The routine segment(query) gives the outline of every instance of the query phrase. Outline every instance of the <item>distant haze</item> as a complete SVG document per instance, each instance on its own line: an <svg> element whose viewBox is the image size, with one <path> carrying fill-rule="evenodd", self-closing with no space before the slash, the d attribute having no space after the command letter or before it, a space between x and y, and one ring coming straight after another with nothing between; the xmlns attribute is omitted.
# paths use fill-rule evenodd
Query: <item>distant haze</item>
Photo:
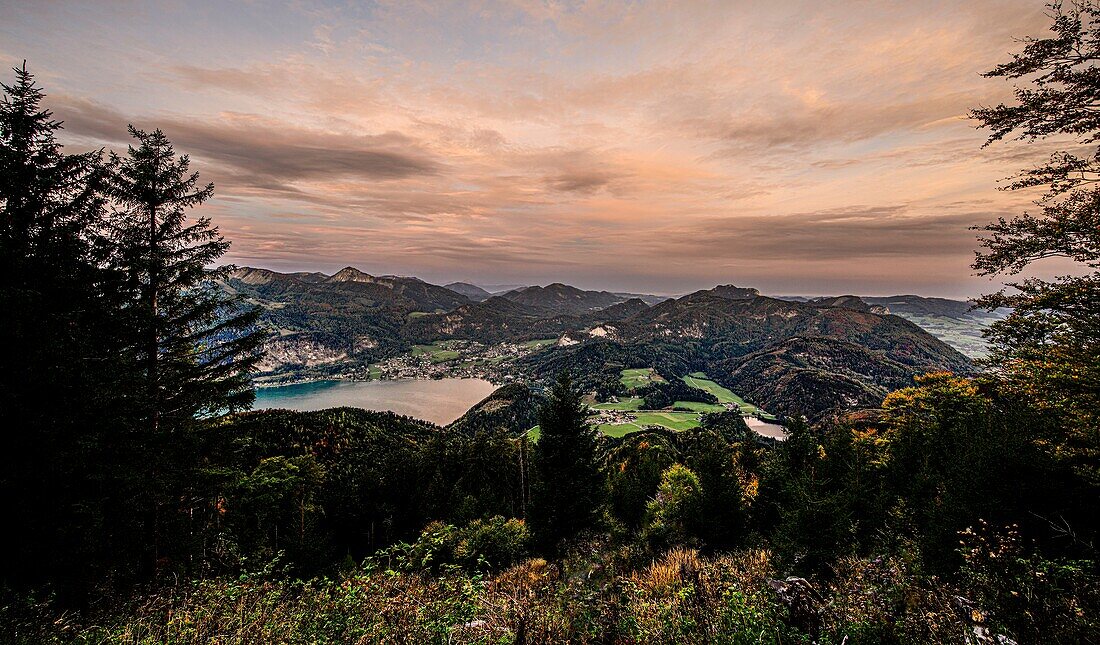
<svg viewBox="0 0 1100 645"><path fill-rule="evenodd" d="M556 281L611 291L678 293L729 283L760 288L764 293L974 295L1000 286L969 275L975 236L967 227L1021 212L1034 196L996 191L998 180L1049 155L1051 142L998 144L982 149L984 137L965 116L968 108L1009 99L1010 85L978 76L1021 47L1013 38L1044 33L1048 23L1037 0L850 2L544 2L517 0L469 3L165 2L7 3L0 29L0 61L10 68L28 59L73 149L125 147L125 126L161 127L217 190L204 210L234 243L229 261L287 271L334 271L348 264L374 274L414 275L436 283L545 284Z"/></svg>

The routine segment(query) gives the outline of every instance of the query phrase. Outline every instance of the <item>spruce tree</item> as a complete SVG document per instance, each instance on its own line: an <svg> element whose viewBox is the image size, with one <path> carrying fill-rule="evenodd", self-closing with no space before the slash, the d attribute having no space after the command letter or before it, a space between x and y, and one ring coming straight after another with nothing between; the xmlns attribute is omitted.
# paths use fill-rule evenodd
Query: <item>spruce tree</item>
<svg viewBox="0 0 1100 645"><path fill-rule="evenodd" d="M122 395L113 379L124 370L115 320L115 290L107 287L113 275L101 265L107 246L105 238L104 171L100 152L66 156L55 135L62 125L41 104L44 95L25 66L15 69L16 83L4 86L0 106L0 300L5 308L0 327L0 425L5 445L0 463L0 513L19 533L17 548L3 550L3 581L16 584L64 578L63 594L104 563L102 511L106 494L101 484L99 459L115 428Z"/></svg>
<svg viewBox="0 0 1100 645"><path fill-rule="evenodd" d="M172 522L194 517L194 508L203 503L194 489L202 438L197 421L206 417L250 408L254 395L249 376L258 360L262 335L253 327L259 310L242 308L217 286L231 268L212 266L230 246L206 217L188 220L188 211L212 197L213 184L199 185L199 174L190 172L188 156L178 156L162 131L147 133L130 126L130 133L137 141L124 157L111 154L109 193L115 206L116 262L125 276L126 307L123 318L130 341L129 350L137 367L131 389L137 394L139 425L134 435L145 453L139 456L148 468L134 482L142 487L145 566L179 565L186 550L185 537L195 538L196 526L171 526ZM187 508L170 508L182 502ZM170 542L176 553L166 550Z"/></svg>
<svg viewBox="0 0 1100 645"><path fill-rule="evenodd" d="M534 450L529 520L534 537L544 548L550 548L582 531L596 526L605 496L604 481L597 464L597 434L586 422L587 411L567 373L563 372L551 389L548 398L539 413L540 436Z"/></svg>

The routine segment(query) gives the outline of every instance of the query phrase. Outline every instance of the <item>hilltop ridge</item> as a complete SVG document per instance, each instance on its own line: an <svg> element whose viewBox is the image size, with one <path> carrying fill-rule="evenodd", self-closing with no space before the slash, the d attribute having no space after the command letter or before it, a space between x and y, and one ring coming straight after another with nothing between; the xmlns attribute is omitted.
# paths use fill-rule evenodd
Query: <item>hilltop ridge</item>
<svg viewBox="0 0 1100 645"><path fill-rule="evenodd" d="M912 322L894 314L880 300L896 303L905 312L936 307L956 313L962 309L949 301L924 304L913 297L866 299L852 295L795 300L766 297L754 288L727 284L652 303L607 291L585 290L561 283L520 288L494 295L467 283L451 283L452 289L408 277L374 276L348 266L330 276L313 273L286 274L243 266L232 273L224 286L263 308L263 324L273 331L262 368L274 374L365 366L440 342L473 342L488 345L554 340L554 344L530 354L514 365L514 375L543 380L564 367L573 370L580 382L601 392L618 382L618 371L630 367L658 367L676 376L701 367L716 381L780 413L802 412L813 417L877 402L889 390L909 384L917 373L939 370L967 373L974 368L965 355Z"/></svg>

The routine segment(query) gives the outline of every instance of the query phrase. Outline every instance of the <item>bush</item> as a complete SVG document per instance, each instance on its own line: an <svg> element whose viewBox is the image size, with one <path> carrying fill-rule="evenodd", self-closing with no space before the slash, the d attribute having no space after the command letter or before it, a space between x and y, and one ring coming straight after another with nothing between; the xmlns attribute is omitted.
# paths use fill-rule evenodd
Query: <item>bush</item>
<svg viewBox="0 0 1100 645"><path fill-rule="evenodd" d="M677 462L664 471L657 493L647 506L646 517L642 535L652 549L662 551L671 546L694 545L698 540L698 527L703 498L701 485L695 472Z"/></svg>
<svg viewBox="0 0 1100 645"><path fill-rule="evenodd" d="M441 522L433 522L425 527L416 541L412 543L399 543L379 552L370 561L377 563L384 562L390 568L412 571L426 570L437 571L450 565L463 567L469 571L498 570L516 563L527 556L530 540L530 534L524 520L495 516L485 520L475 520L461 528Z"/></svg>

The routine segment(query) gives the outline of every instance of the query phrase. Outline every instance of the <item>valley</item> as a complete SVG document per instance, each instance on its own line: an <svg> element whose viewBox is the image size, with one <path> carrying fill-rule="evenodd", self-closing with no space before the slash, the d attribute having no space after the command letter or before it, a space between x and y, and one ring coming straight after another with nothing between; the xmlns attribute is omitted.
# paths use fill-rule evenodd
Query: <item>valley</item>
<svg viewBox="0 0 1100 645"><path fill-rule="evenodd" d="M414 278L372 276L349 267L334 274L284 274L250 267L236 270L225 284L226 290L261 308L261 325L268 328L267 355L255 380L264 402L284 400L285 385L320 382L331 405L369 405L376 409L407 410L398 388L393 401L356 399L356 388L334 389L333 382L433 380L528 384L537 395L559 371L568 370L586 394L592 426L608 437L621 437L650 427L681 431L702 425L705 415L737 412L757 435L776 441L786 437L779 419L794 414L816 421L877 404L889 391L912 384L915 374L943 369L964 374L973 369L969 358L981 355L980 328L999 315L970 312L968 303L914 296L879 298L768 298L755 289L725 285L675 298L583 290L559 283L538 287L518 287L495 293L464 282L440 287Z"/></svg>
<svg viewBox="0 0 1100 645"><path fill-rule="evenodd" d="M563 369L571 373L593 407L595 425L608 434L622 435L650 425L680 430L700 424L701 415L735 409L763 424L789 414L816 421L862 407L876 406L889 391L912 384L915 374L940 370L967 373L974 369L969 357L909 319L938 321L974 356L978 349L959 326L980 324L967 303L914 296L862 299L855 296L806 299L768 297L751 288L724 285L675 298L584 290L560 283L494 292L465 283L452 283L454 290L405 276L373 276L348 267L330 276L316 273L286 274L244 267L233 272L222 288L261 310L260 326L268 332L267 354L254 381L261 388L315 381L355 381L421 379L480 379L498 384L527 383L538 392Z"/></svg>

